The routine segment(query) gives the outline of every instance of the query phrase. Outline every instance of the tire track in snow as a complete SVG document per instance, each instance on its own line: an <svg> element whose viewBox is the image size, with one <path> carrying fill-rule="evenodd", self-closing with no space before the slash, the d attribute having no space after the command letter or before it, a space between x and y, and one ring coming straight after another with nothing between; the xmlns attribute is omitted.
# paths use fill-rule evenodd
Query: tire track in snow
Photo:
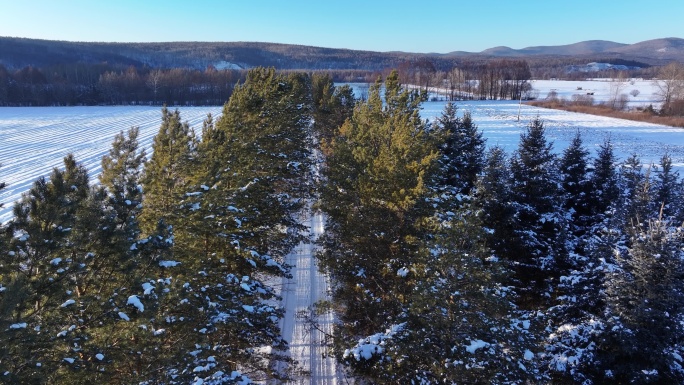
<svg viewBox="0 0 684 385"><path fill-rule="evenodd" d="M292 271L293 279L283 279L283 302L286 312L281 325L282 335L289 345L289 356L296 361L304 373L295 377L291 384L307 384L330 385L342 384L343 382L334 357L327 356L324 341L326 334L332 334L333 316L330 312L315 318L321 330L312 327L302 318L297 315L303 312L308 314L310 307L319 301L327 299L329 289L327 276L319 272L314 255L314 247L309 243L301 243L287 258L287 263L293 265ZM313 213L309 207L307 215L303 222L309 229L309 234L315 239L323 233L324 225L324 218L321 213Z"/></svg>

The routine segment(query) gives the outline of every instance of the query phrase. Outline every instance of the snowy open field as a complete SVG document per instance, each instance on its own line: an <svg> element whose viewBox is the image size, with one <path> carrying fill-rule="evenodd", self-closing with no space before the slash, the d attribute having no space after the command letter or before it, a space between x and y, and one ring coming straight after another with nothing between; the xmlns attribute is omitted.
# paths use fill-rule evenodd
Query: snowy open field
<svg viewBox="0 0 684 385"><path fill-rule="evenodd" d="M124 106L114 107L0 107L0 180L8 184L5 190L0 191L0 202L5 205L0 211L0 221L5 222L11 218L12 203L21 197L21 193L28 190L33 182L41 176L47 176L54 167L63 167L62 160L67 153L73 153L78 161L84 164L90 172L91 180L96 180L101 170L100 162L103 155L107 154L115 135L134 126L140 127L139 139L143 147L150 149L153 137L159 129L162 110L158 107L141 107ZM221 112L221 107L185 107L180 109L182 118L199 130L208 112L217 115Z"/></svg>
<svg viewBox="0 0 684 385"><path fill-rule="evenodd" d="M94 182L99 174L101 157L107 153L116 134L133 126L140 127L140 144L150 152L152 139L160 127L160 107L127 107L0 107L0 180L7 183L8 187L0 193L0 200L5 206L0 212L0 221L10 220L12 203L40 176L48 176L53 167L61 167L63 156L73 152L77 159L87 167ZM518 103L514 101L466 101L457 103L460 111L470 110L475 122L484 133L489 145L499 145L511 151L516 148L519 136L531 119L539 115L546 123L548 138L553 141L555 150L560 153L565 148L576 131L581 132L588 147L593 151L609 136L614 144L617 157L622 160L633 153L639 155L643 163L657 162L666 150L672 157L676 167L684 170L684 130L638 122L525 106L520 107L520 120L518 121ZM576 87L594 90L596 101L608 95L609 82L601 81L572 82L550 81L535 81L534 86L543 98L551 89L556 89L560 96L568 97L577 92ZM195 130L200 130L202 121L210 112L216 117L220 115L221 107L183 107L180 114ZM654 99L651 81L637 81L634 85L627 83L629 87L638 87L640 100L644 102ZM445 102L425 102L422 114L425 119L433 119L441 113Z"/></svg>
<svg viewBox="0 0 684 385"><path fill-rule="evenodd" d="M612 118L528 106L524 105L520 106L520 120L518 121L518 103L509 101L464 101L456 103L460 111L469 110L473 116L473 120L483 132L488 145L498 145L510 152L517 148L520 135L532 119L538 116L544 121L548 140L554 142L554 151L560 154L567 147L577 131L581 133L586 146L593 154L608 136L614 146L615 155L622 161L632 154L637 154L644 164L657 163L664 153L668 152L673 160L674 166L681 170L684 169L684 129ZM445 102L427 102L421 114L428 119L433 119L441 114Z"/></svg>
<svg viewBox="0 0 684 385"><path fill-rule="evenodd" d="M539 92L538 98L543 99L547 97L548 93L552 90L556 92L559 98L563 98L567 100L572 100L572 96L576 94L585 95L590 92L596 101L607 101L610 97L611 85L616 84L607 79L596 79L598 80L570 81L536 80L531 81L532 87ZM635 79L627 79L620 83L619 94L628 94L628 107L633 108L647 106L652 103L656 108L660 103L656 94L657 88L651 80ZM634 97L632 94L635 90L639 92Z"/></svg>

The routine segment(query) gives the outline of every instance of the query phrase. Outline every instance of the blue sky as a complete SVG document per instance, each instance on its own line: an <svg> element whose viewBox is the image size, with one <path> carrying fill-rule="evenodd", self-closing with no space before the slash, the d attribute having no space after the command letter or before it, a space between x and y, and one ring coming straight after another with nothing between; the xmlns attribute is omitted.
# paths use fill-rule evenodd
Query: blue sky
<svg viewBox="0 0 684 385"><path fill-rule="evenodd" d="M523 48L528 46L569 44L585 40L609 40L627 44L663 37L684 37L684 0L637 1L633 0L510 0L506 1L488 0L449 1L423 0L347 0L343 1L325 0L241 0L165 0L0 0L0 36L77 41L135 42L188 41L259 41L379 51L436 52L466 51L477 52L496 46Z"/></svg>

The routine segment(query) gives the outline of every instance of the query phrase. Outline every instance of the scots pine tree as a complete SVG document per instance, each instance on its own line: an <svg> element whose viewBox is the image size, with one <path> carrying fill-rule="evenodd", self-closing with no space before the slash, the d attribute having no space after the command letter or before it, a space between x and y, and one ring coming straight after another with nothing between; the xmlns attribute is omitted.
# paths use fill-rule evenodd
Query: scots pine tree
<svg viewBox="0 0 684 385"><path fill-rule="evenodd" d="M344 357L344 349L354 345L359 338L365 338L395 327L417 282L409 273L407 277L400 273L420 269L418 256L426 247L424 242L434 210L428 198L433 194L436 179L438 152L437 141L419 115L419 106L423 99L419 93L404 90L398 81L398 74L394 72L386 78L384 102L381 93L380 80L371 87L368 100L357 105L351 119L347 120L330 146L330 152L326 160L325 179L322 188L322 208L329 217L320 262L329 271L337 287L334 296L344 309L339 315L340 325L336 333L338 357L353 367L357 374L373 375L368 371L372 361L359 361L349 356Z"/></svg>
<svg viewBox="0 0 684 385"><path fill-rule="evenodd" d="M41 177L14 207L15 218L10 224L10 231L14 235L3 263L4 268L3 279L7 290L3 291L3 321L12 325L9 329L11 343L5 345L3 364L7 373L5 381L26 383L37 382L71 369L69 359L74 352L65 339L60 339L68 332L77 328L78 324L69 324L67 307L76 304L77 293L72 290L71 282L79 267L74 258L74 246L71 241L71 233L76 223L78 213L89 193L88 176L85 168L77 164L72 154L64 158L64 170L54 169L48 180Z"/></svg>
<svg viewBox="0 0 684 385"><path fill-rule="evenodd" d="M166 106L162 110L162 121L158 133L154 138L152 146L153 154L145 166L142 182L146 203L140 215L141 226L144 233L149 234L153 233L160 219L171 225L175 224L174 210L186 188L188 174L187 170L191 165L194 155L196 144L196 139L194 133L186 122L182 122L179 110L170 113Z"/></svg>
<svg viewBox="0 0 684 385"><path fill-rule="evenodd" d="M356 102L351 87L347 85L336 87L333 82L332 78L327 74L323 75L315 73L311 75L314 129L324 151L329 147L331 141L335 136L345 120L351 117Z"/></svg>
<svg viewBox="0 0 684 385"><path fill-rule="evenodd" d="M144 149L140 149L138 141L139 130L136 126L128 131L126 137L123 132L116 135L109 153L102 158L102 173L100 177L100 181L108 193L109 203L116 214L117 227L127 233L128 241L133 241L139 236L138 217L142 208L142 170L146 157Z"/></svg>
<svg viewBox="0 0 684 385"><path fill-rule="evenodd" d="M217 122L210 117L204 123L201 138L193 155L194 164L184 169L183 179L186 183L173 208L173 262L182 268L174 270L173 280L179 283L170 290L177 302L169 315L174 321L166 327L166 333L176 337L180 359L173 367L176 381L186 383L194 381L233 382L247 379L237 372L248 373L250 379L284 381L283 373L275 369L276 362L289 360L282 354L286 346L279 332L279 323L284 311L275 305L277 295L273 284L290 274L283 258L302 240L298 218L310 194L310 163L311 90L309 77L299 74L285 75L276 73L274 69L258 68L250 71L244 84L238 85Z"/></svg>

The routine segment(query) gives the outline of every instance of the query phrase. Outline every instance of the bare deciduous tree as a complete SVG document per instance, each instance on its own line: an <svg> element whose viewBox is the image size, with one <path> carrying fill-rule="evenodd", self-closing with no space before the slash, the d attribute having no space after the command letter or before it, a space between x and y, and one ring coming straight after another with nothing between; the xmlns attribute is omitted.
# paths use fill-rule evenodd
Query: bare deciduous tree
<svg viewBox="0 0 684 385"><path fill-rule="evenodd" d="M656 88L655 95L659 98L662 103L661 111L666 114L671 114L675 113L674 106L681 104L682 100L684 100L684 65L674 62L661 68L658 74L658 79L654 80L653 83Z"/></svg>
<svg viewBox="0 0 684 385"><path fill-rule="evenodd" d="M160 86L161 88L162 70L157 69L150 72L147 79L146 84L152 91L154 95L154 103L156 104L157 100L157 96Z"/></svg>
<svg viewBox="0 0 684 385"><path fill-rule="evenodd" d="M627 97L622 92L627 85L627 81L620 72L616 77L611 80L609 90L609 95L608 106L613 109L618 110L623 110L626 106L626 101Z"/></svg>

